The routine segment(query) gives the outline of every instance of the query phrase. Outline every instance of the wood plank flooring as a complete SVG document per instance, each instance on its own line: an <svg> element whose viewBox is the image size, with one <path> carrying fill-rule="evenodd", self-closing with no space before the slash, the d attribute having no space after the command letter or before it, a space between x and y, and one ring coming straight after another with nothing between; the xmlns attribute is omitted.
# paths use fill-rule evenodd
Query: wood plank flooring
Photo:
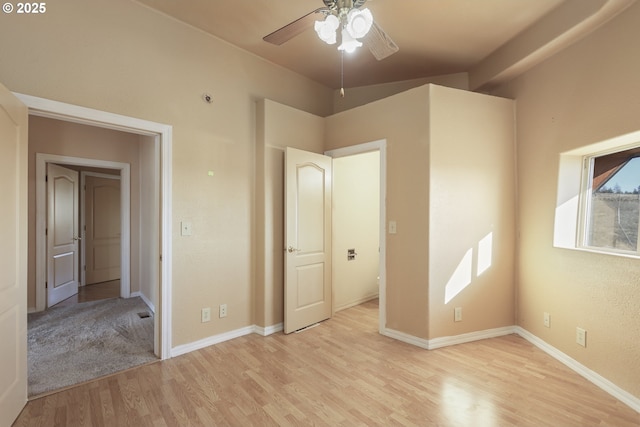
<svg viewBox="0 0 640 427"><path fill-rule="evenodd" d="M337 313L334 318L303 332L286 336L281 333L265 337L249 335L168 360L137 368L29 402L14 426L305 426L597 426L640 426L640 415L550 357L520 337L513 335L428 351L377 334L377 303L370 302Z"/></svg>
<svg viewBox="0 0 640 427"><path fill-rule="evenodd" d="M78 293L55 305L57 307L71 305L79 303L111 298L116 298L120 296L120 279L116 280L78 287Z"/></svg>

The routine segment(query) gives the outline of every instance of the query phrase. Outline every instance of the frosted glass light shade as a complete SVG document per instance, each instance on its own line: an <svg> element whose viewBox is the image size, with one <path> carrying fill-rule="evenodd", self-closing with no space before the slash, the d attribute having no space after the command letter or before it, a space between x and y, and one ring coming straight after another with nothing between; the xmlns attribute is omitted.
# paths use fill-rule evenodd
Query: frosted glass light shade
<svg viewBox="0 0 640 427"><path fill-rule="evenodd" d="M347 53L351 53L355 51L359 47L363 44L351 36L347 30L343 28L342 31L342 42L338 49L339 50L343 50L347 52Z"/></svg>
<svg viewBox="0 0 640 427"><path fill-rule="evenodd" d="M346 28L352 38L357 39L363 37L367 34L371 27L373 22L373 18L371 12L367 9L352 9L347 16L347 21Z"/></svg>
<svg viewBox="0 0 640 427"><path fill-rule="evenodd" d="M336 31L339 26L339 20L336 16L332 15L328 15L324 21L316 21L314 27L314 28L318 35L321 40L328 44L335 44L337 40Z"/></svg>

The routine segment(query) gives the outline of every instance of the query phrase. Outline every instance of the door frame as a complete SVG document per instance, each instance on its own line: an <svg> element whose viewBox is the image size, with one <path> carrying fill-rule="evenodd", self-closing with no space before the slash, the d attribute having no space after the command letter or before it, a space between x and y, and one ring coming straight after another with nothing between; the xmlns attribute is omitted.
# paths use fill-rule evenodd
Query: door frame
<svg viewBox="0 0 640 427"><path fill-rule="evenodd" d="M86 194L85 190L86 186L86 177L88 176L107 179L120 180L121 208L121 255L122 253L122 249L123 229L122 222L126 214L123 211L122 190L123 182L120 175L113 175L102 173L87 171L80 171L80 183L81 187L80 198L80 232L82 236L80 253L83 264L86 267L86 235L85 231L86 223ZM81 268L80 275L80 281L79 286L86 286L86 268ZM124 266L121 259L121 297L122 295L122 271ZM130 285L129 287L129 295L130 293ZM130 230L130 223L129 225L129 232Z"/></svg>
<svg viewBox="0 0 640 427"><path fill-rule="evenodd" d="M156 331L159 331L160 343L155 343L155 354L162 359L171 358L172 338L171 328L172 322L172 190L172 126L79 106L13 92L15 96L28 107L29 115L37 116L126 132L147 136L154 138L156 151L160 153L160 172L159 176L161 196L160 231L160 284L158 306L154 317ZM26 169L28 165L21 165Z"/></svg>
<svg viewBox="0 0 640 427"><path fill-rule="evenodd" d="M36 311L45 311L47 298L46 281L47 262L46 221L46 203L47 193L45 176L48 162L64 166L81 166L114 169L119 170L121 178L120 182L121 202L121 276L120 297L125 298L130 298L130 261L131 257L130 212L130 165L126 163L82 158L50 154L36 153L36 297ZM84 261L84 246L82 242L80 251ZM84 271L82 268L80 284L84 278ZM84 221L81 219L79 226ZM85 234L80 230L81 235Z"/></svg>
<svg viewBox="0 0 640 427"><path fill-rule="evenodd" d="M331 150L325 151L325 155L333 158L337 158L366 153L375 151L379 151L380 163L380 206L379 243L380 247L379 254L379 333L383 334L386 329L386 176L387 164L386 149L387 143L386 139L379 140ZM332 310L334 309L332 303Z"/></svg>

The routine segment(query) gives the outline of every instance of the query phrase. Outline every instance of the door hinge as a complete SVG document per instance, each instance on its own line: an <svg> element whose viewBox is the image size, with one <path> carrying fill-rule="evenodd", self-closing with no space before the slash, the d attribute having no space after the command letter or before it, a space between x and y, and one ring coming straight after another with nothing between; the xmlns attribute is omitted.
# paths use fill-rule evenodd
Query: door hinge
<svg viewBox="0 0 640 427"><path fill-rule="evenodd" d="M48 289L48 282L45 282L45 289Z"/></svg>
<svg viewBox="0 0 640 427"><path fill-rule="evenodd" d="M45 178L45 182L48 182L48 175L46 175Z"/></svg>

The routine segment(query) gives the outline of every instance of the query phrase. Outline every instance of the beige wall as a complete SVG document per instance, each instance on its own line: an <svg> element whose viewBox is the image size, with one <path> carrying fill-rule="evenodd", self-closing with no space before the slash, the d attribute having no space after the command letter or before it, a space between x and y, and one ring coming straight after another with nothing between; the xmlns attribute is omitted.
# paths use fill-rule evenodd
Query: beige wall
<svg viewBox="0 0 640 427"><path fill-rule="evenodd" d="M13 91L167 124L173 125L173 236L165 236L173 240L173 347L253 324L252 289L254 262L252 254L255 121L255 100L267 97L319 115L331 114L332 90L247 53L211 36L131 1L106 1L61 0L36 19L20 19L16 15L2 17L0 28L0 81ZM221 303L228 303L228 317L200 323L200 308L212 306L214 314ZM180 220L192 222L193 236L179 236ZM204 92L210 93L215 101L209 105L200 98Z"/></svg>
<svg viewBox="0 0 640 427"><path fill-rule="evenodd" d="M514 220L513 101L428 84L327 118L327 150L382 139L387 140L387 192L386 209L387 221L396 221L398 234L387 234L386 287L387 328L425 339L514 325L513 270ZM473 280L473 284L451 301L445 302L445 286L468 249L477 247L480 240L492 231L492 267ZM463 322L453 324L453 304L463 307ZM475 191L467 187L476 184Z"/></svg>
<svg viewBox="0 0 640 427"><path fill-rule="evenodd" d="M37 153L54 154L87 159L106 160L131 164L131 254L137 254L139 245L138 231L139 227L139 176L138 137L132 134L39 117L31 116L29 120L29 196L28 200L29 220L29 252L28 275L28 308L34 308L36 304L35 283L36 279L35 262L36 253L35 242L36 208L35 196L36 180L35 159ZM131 270L131 292L139 291L139 266L138 259L132 255Z"/></svg>
<svg viewBox="0 0 640 427"><path fill-rule="evenodd" d="M515 104L512 100L435 86L430 88L430 171L429 314L429 338L460 335L469 332L512 326L515 320L514 294L515 200L514 129L514 112ZM462 322L454 322L454 307L462 307Z"/></svg>
<svg viewBox="0 0 640 427"><path fill-rule="evenodd" d="M533 69L500 90L501 94L517 99L517 140L519 251L517 270L517 324L635 396L640 397L640 288L640 264L637 259L626 258L554 248L553 241L559 158L559 153L639 130L638 116L640 93L640 59L637 42L640 38L640 4L636 4L585 39ZM579 347L575 341L577 325L587 330L587 348ZM543 327L543 312L551 313L551 328Z"/></svg>
<svg viewBox="0 0 640 427"><path fill-rule="evenodd" d="M333 260L332 265L333 307L336 311L356 305L378 296L379 255L380 199L380 151L373 152L337 158L333 159L332 220L332 236ZM354 249L357 254L354 260L348 260L348 249Z"/></svg>

